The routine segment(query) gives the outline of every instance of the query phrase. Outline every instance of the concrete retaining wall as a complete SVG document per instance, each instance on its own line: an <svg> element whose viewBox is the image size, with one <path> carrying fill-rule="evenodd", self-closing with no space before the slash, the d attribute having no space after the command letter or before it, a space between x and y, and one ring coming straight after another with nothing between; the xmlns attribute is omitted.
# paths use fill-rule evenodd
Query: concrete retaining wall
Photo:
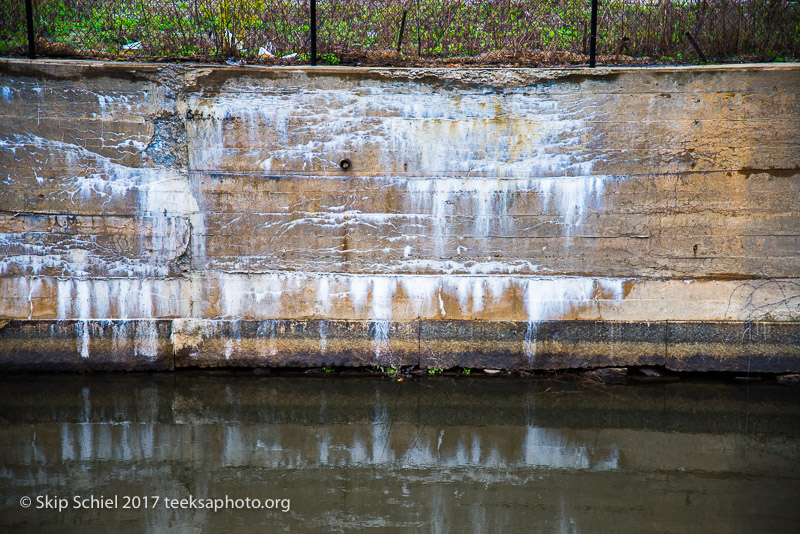
<svg viewBox="0 0 800 534"><path fill-rule="evenodd" d="M800 66L794 64L632 69L482 69L468 70L218 67L0 59L0 369L167 369L188 366L416 365L544 369L663 364L672 370L800 371Z"/></svg>

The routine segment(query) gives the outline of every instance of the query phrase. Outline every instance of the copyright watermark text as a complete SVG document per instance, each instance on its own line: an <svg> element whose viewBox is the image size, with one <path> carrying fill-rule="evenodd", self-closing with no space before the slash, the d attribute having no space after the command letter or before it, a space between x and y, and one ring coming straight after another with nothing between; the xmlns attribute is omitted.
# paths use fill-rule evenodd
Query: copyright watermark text
<svg viewBox="0 0 800 534"><path fill-rule="evenodd" d="M274 510L284 512L289 512L291 508L291 500L287 498L271 498L261 499L248 497L242 498L234 498L229 496L210 498L202 498L191 495L184 498L157 495L141 496L115 495L111 496L77 495L70 497L63 497L55 495L40 495L33 498L26 496L20 498L20 505L24 508L32 508L40 510L55 510L59 512L66 510L101 509L155 509L159 507L170 509L197 510L211 510L215 512L222 510Z"/></svg>

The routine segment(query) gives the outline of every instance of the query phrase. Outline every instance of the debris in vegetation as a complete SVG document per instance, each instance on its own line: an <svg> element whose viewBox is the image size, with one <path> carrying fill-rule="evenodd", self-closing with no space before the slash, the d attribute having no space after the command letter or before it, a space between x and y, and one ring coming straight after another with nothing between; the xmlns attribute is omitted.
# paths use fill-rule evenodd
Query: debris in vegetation
<svg viewBox="0 0 800 534"><path fill-rule="evenodd" d="M788 386L797 386L800 382L800 374L787 374L785 375L780 375L776 377L776 382L781 385Z"/></svg>
<svg viewBox="0 0 800 534"><path fill-rule="evenodd" d="M749 376L736 376L732 378L736 382L743 382L741 383L750 382L759 382L763 379L759 376L753 376L747 375Z"/></svg>
<svg viewBox="0 0 800 534"><path fill-rule="evenodd" d="M650 378L659 377L663 376L663 373L657 369L649 367L643 367L639 369L639 372L645 376Z"/></svg>
<svg viewBox="0 0 800 534"><path fill-rule="evenodd" d="M606 384L622 384L626 383L627 375L627 368L621 367L617 367L615 368L601 368L583 372L582 376L590 380Z"/></svg>
<svg viewBox="0 0 800 534"><path fill-rule="evenodd" d="M638 382L658 383L661 382L672 382L680 380L680 377L676 374L672 374L665 371L665 370L653 367L642 367L637 370L630 373L629 372L628 379Z"/></svg>
<svg viewBox="0 0 800 534"><path fill-rule="evenodd" d="M343 54L340 59L342 64L353 64L363 66L433 67L438 66L450 67L471 66L515 67L540 67L589 65L589 55L563 51L526 50L519 51L501 50L490 51L474 56L464 56L437 58L425 58L404 55L394 50L386 49L382 50L359 51ZM648 65L658 63L650 57L636 57L617 55L598 56L598 63L602 65L620 64L631 65Z"/></svg>

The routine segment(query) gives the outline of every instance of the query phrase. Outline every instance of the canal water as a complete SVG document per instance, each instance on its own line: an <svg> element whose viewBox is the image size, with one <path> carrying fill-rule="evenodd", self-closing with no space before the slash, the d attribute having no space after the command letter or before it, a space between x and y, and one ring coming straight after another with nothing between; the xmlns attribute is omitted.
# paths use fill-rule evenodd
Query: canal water
<svg viewBox="0 0 800 534"><path fill-rule="evenodd" d="M800 388L698 382L627 386L600 386L552 380L469 377L438 377L394 381L384 378L296 377L231 374L178 373L115 375L8 375L0 377L0 532L347 532L355 530L441 532L671 532L796 532L800 521Z"/></svg>

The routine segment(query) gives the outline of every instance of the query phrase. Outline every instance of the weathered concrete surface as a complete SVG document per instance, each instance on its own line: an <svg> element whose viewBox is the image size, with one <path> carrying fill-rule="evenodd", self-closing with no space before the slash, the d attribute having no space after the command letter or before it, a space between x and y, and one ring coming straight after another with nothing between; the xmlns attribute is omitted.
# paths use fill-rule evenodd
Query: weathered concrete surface
<svg viewBox="0 0 800 534"><path fill-rule="evenodd" d="M170 338L171 321L151 320L59 321L0 321L0 346L4 347L0 355L0 368L11 371L30 371L42 369L59 371L174 370L174 358Z"/></svg>
<svg viewBox="0 0 800 534"><path fill-rule="evenodd" d="M667 341L664 322L570 321L548 321L540 323L485 321L425 321L421 330L422 348L420 366L429 368L480 367L527 369L560 369L615 366L665 365ZM524 351L518 351L521 344Z"/></svg>
<svg viewBox="0 0 800 534"><path fill-rule="evenodd" d="M666 364L668 368L680 371L722 371L729 370L745 372L764 369L790 371L798 366L798 350L800 339L796 323L764 322L753 323L701 322L671 322L667 324L668 351ZM721 358L714 358L713 354L725 354L724 365Z"/></svg>
<svg viewBox="0 0 800 534"><path fill-rule="evenodd" d="M14 321L0 344L1 368L150 368L228 365L413 365L555 369L599 366L664 365L675 370L799 371L800 359L800 66L791 64L639 69L495 70L233 68L44 61L0 60L0 318ZM143 338L155 340L145 365L140 355ZM114 345L128 347L112 357L105 352ZM346 157L353 163L347 172L337 164ZM28 330L43 343L25 342Z"/></svg>
<svg viewBox="0 0 800 534"><path fill-rule="evenodd" d="M252 366L296 367L319 366L372 366L379 362L383 365L412 366L419 364L419 339L417 322L381 322L317 320L213 321L191 320L174 320L172 339L176 346L175 363L177 367Z"/></svg>

